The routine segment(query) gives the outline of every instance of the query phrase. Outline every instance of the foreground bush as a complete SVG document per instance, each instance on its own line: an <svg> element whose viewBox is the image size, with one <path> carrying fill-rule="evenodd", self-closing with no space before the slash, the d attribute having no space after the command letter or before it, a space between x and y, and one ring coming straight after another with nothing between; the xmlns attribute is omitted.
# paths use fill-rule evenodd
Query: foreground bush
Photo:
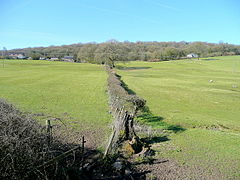
<svg viewBox="0 0 240 180"><path fill-rule="evenodd" d="M46 137L43 131L43 127L38 124L28 116L16 110L13 106L9 104L5 101L0 99L0 160L1 164L0 169L0 178L9 179L22 179L26 174L31 168L40 164L45 160L44 152L46 148Z"/></svg>

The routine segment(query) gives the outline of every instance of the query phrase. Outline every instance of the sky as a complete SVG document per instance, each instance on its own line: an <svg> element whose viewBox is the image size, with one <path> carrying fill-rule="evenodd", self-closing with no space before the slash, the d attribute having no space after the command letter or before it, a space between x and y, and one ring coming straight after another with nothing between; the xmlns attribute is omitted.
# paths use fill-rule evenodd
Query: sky
<svg viewBox="0 0 240 180"><path fill-rule="evenodd" d="M185 41L189 42L198 41L217 43L221 41L228 43L240 45L240 0L0 0L0 51L4 46L8 49L57 45L64 45L76 43L98 42L103 42L112 39L120 41L130 41L134 42L139 41Z"/></svg>

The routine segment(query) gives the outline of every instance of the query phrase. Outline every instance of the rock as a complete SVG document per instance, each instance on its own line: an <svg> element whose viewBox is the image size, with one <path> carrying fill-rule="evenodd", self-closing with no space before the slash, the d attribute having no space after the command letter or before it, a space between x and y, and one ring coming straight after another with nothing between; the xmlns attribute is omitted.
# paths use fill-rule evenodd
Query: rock
<svg viewBox="0 0 240 180"><path fill-rule="evenodd" d="M126 169L125 171L125 175L127 175L127 176L131 174L131 173L130 169Z"/></svg>
<svg viewBox="0 0 240 180"><path fill-rule="evenodd" d="M129 156L130 155L136 154L135 153L135 151L132 146L129 142L130 141L127 141L123 143L122 150L124 154Z"/></svg>
<svg viewBox="0 0 240 180"><path fill-rule="evenodd" d="M134 136L130 142L129 140L129 143L132 147L134 151L134 154L138 153L142 151L143 145L138 136Z"/></svg>
<svg viewBox="0 0 240 180"><path fill-rule="evenodd" d="M142 151L136 155L144 157L151 156L152 156L156 153L149 147L144 147Z"/></svg>
<svg viewBox="0 0 240 180"><path fill-rule="evenodd" d="M121 172L123 169L123 162L121 160L117 160L117 161L113 163L113 166L116 170L117 171Z"/></svg>

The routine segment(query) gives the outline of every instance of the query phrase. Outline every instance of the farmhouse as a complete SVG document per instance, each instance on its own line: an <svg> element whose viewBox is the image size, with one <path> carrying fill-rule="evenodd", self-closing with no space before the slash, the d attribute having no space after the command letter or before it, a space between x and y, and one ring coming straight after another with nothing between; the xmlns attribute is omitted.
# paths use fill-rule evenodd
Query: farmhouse
<svg viewBox="0 0 240 180"><path fill-rule="evenodd" d="M52 57L49 59L53 61L58 61L59 59L60 58Z"/></svg>
<svg viewBox="0 0 240 180"><path fill-rule="evenodd" d="M63 61L70 62L74 62L73 56L66 56L62 58Z"/></svg>
<svg viewBox="0 0 240 180"><path fill-rule="evenodd" d="M10 54L9 57L13 59L26 59L26 57L22 54Z"/></svg>
<svg viewBox="0 0 240 180"><path fill-rule="evenodd" d="M194 53L191 53L187 55L187 58L198 58L198 55Z"/></svg>
<svg viewBox="0 0 240 180"><path fill-rule="evenodd" d="M22 55L17 56L17 59L26 59L26 57L25 56L21 54Z"/></svg>

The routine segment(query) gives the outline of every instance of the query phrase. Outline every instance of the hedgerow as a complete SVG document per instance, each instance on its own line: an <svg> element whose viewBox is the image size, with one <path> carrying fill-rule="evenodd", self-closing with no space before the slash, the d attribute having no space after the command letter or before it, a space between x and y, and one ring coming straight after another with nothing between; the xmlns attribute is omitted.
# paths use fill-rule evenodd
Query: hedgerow
<svg viewBox="0 0 240 180"><path fill-rule="evenodd" d="M74 157L69 158L67 157L63 159L50 163L54 158L77 146L61 140L61 137L53 136L52 138L52 142L49 146L49 137L46 132L45 127L41 125L35 120L31 118L30 114L23 113L18 110L12 105L2 99L0 99L0 171L0 179L66 179L69 175L67 171L71 169L78 168L76 172L72 170L71 174L79 173L80 161L76 161L81 159L81 153L77 149L74 153ZM49 163L46 165L44 164Z"/></svg>

